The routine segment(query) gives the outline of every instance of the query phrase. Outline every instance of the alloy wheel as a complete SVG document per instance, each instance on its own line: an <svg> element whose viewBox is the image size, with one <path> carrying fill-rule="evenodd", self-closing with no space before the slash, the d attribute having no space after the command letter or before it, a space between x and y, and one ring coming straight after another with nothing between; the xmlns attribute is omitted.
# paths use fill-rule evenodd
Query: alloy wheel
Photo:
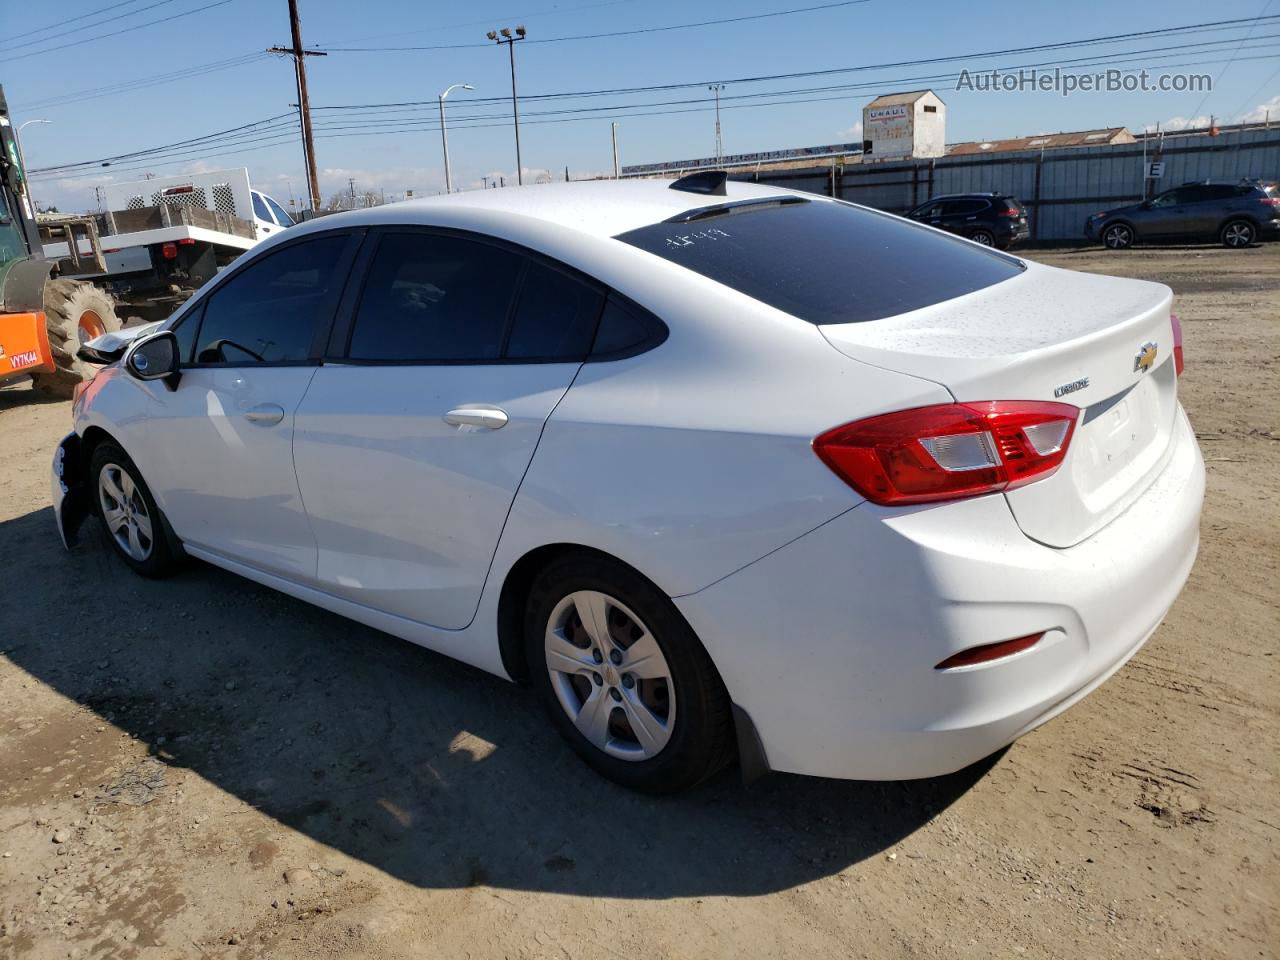
<svg viewBox="0 0 1280 960"><path fill-rule="evenodd" d="M545 659L553 690L560 704L579 732L593 745L610 756L632 761L649 760L661 752L670 739L676 716L676 702L671 670L656 639L636 614L612 596L597 591L581 590L564 597L553 609L545 631Z"/></svg>
<svg viewBox="0 0 1280 960"><path fill-rule="evenodd" d="M994 239L991 234L985 231L978 231L972 235L971 239L981 245L988 246L994 246Z"/></svg>
<svg viewBox="0 0 1280 960"><path fill-rule="evenodd" d="M1106 232L1104 239L1105 245L1112 249L1120 249L1128 247L1132 241L1132 231L1127 227L1122 225L1118 225L1109 228Z"/></svg>
<svg viewBox="0 0 1280 960"><path fill-rule="evenodd" d="M1248 224L1237 222L1228 225L1225 229L1223 238L1226 245L1235 248L1245 247L1251 245L1253 241L1253 230Z"/></svg>
<svg viewBox="0 0 1280 960"><path fill-rule="evenodd" d="M152 520L141 492L127 470L114 463L106 463L99 472L99 495L103 519L112 537L123 552L132 559L139 562L145 561L151 554L154 547Z"/></svg>

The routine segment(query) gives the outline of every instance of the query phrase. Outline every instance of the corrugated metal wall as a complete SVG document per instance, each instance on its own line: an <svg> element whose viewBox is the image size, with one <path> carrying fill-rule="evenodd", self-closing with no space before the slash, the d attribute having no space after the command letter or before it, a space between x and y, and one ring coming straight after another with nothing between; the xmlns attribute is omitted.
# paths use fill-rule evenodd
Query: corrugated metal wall
<svg viewBox="0 0 1280 960"><path fill-rule="evenodd" d="M1085 217L1097 211L1143 199L1143 147L1142 143L1094 147L1005 153L984 157L966 157L850 165L833 170L831 166L794 170L730 173L734 179L748 179L783 187L830 195L834 192L846 200L893 212L903 212L937 194L991 191L1015 194L1030 210L1034 239L1042 241L1081 239ZM1246 177L1280 181L1280 129L1227 132L1212 138L1204 136L1165 137L1160 156L1165 165L1163 177L1154 184L1153 193L1190 181L1208 179L1230 181ZM1148 144L1147 160L1154 159L1155 142Z"/></svg>

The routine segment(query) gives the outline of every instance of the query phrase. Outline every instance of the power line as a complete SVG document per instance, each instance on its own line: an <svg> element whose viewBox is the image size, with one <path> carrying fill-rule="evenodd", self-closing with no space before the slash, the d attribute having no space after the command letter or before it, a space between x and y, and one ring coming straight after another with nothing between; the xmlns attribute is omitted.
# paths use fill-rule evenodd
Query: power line
<svg viewBox="0 0 1280 960"><path fill-rule="evenodd" d="M1192 112L1190 116L1192 123L1212 92L1213 88L1217 86L1222 77L1236 59L1234 55L1222 68L1219 72L1212 85L1205 92L1198 105ZM1249 39L1257 25L1256 21L1249 29L1240 42L1240 46L1243 47L1244 43ZM1265 14L1272 4L1273 0L1267 0L1260 12L1259 20Z"/></svg>
<svg viewBox="0 0 1280 960"><path fill-rule="evenodd" d="M1201 32L1220 27L1239 26L1256 22L1280 20L1280 15L1210 22L1069 41L956 55L809 71L731 78L719 77L688 82L558 93L522 95L521 100L531 100L664 91L704 86L714 83L739 84L785 79L798 79L909 66L917 66L1093 45L1143 37ZM312 107L315 111L429 105L430 101L403 101L395 102L318 106ZM468 98L468 102L501 102L502 98Z"/></svg>
<svg viewBox="0 0 1280 960"><path fill-rule="evenodd" d="M38 56L59 50L94 42L196 14L231 3L234 0L217 0L192 10L139 24L108 33L30 52L7 57L6 62L11 62Z"/></svg>
<svg viewBox="0 0 1280 960"><path fill-rule="evenodd" d="M544 44L593 39L613 38L737 23L850 6L866 3L871 0L839 0L839 2L772 12L688 23L601 33L534 39L529 42ZM387 47L330 47L333 51L352 52L428 51L435 50L479 48L487 44L471 43L463 44Z"/></svg>
<svg viewBox="0 0 1280 960"><path fill-rule="evenodd" d="M129 4L138 2L138 0L122 0L122 2L114 3L102 8L72 17L64 18L57 22L49 25L31 30L21 34L11 35L9 39L14 40L60 28L69 23L88 18Z"/></svg>
<svg viewBox="0 0 1280 960"><path fill-rule="evenodd" d="M248 131L241 131L218 142L215 146L245 146L231 153L207 154L208 143L194 150L191 146L171 148L166 155L148 154L139 166L113 168L115 174L147 169L159 163L176 163L190 160L242 154L281 145L292 140L292 120ZM404 134L418 134L439 129L432 123L379 130L369 129L371 125L389 121L374 121L370 123L335 124L317 128L316 139L329 139ZM721 109L744 109L847 100L845 95L804 97L756 103L734 103ZM634 104L620 108L640 112L620 113L619 116L634 117L666 116L707 111L707 106L684 107L679 109L645 110L645 106L656 106L662 104ZM953 74L871 81L830 88L813 88L818 91L873 87L888 83L923 81L938 82L957 79L958 74ZM63 168L45 168L31 173L37 179L72 178L85 174ZM492 120L496 122L471 122L468 129L505 127L508 121L498 115L474 117L475 121ZM571 116L529 120L531 124L576 122L596 119L596 116ZM1222 63L1218 60L1195 60L1163 65L1167 68ZM796 91L775 91L733 98L741 99L751 96L776 98ZM585 112L580 110L545 111L538 115ZM710 97L696 100L670 102L674 104L710 102ZM1253 59L1271 60L1271 56L1238 58L1241 62ZM1109 54L1110 59L1122 54Z"/></svg>
<svg viewBox="0 0 1280 960"><path fill-rule="evenodd" d="M272 58L264 51L257 51L239 56L129 80L106 86L97 86L50 96L43 99L27 101L11 106L11 112L26 111L79 103L95 99L172 83L183 80Z"/></svg>
<svg viewBox="0 0 1280 960"><path fill-rule="evenodd" d="M175 2L175 0L157 0L147 6L143 7L74 28L63 30L55 37L51 37L36 41L29 41L35 43L47 42L52 39L56 39L95 28L104 24L135 16L148 10ZM0 46L8 47L13 45L24 46L29 45L14 38L8 38L0 42Z"/></svg>

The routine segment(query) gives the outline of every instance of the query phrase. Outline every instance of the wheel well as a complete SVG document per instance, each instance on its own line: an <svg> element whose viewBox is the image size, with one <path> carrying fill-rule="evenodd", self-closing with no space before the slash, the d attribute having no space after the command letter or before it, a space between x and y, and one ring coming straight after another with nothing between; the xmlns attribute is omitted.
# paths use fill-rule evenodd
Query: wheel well
<svg viewBox="0 0 1280 960"><path fill-rule="evenodd" d="M104 442L112 442L120 446L119 442L103 428L96 426L89 426L81 437L81 462L85 483L88 484L90 479L89 475L90 465L93 453L97 446Z"/></svg>
<svg viewBox="0 0 1280 960"><path fill-rule="evenodd" d="M607 553L580 544L556 543L535 548L520 558L508 571L499 596L497 619L497 627L501 658L505 670L516 682L525 683L529 678L529 670L525 655L525 647L523 635L525 611L532 586L539 573L554 561L571 554L591 555L622 563L642 577L642 572Z"/></svg>

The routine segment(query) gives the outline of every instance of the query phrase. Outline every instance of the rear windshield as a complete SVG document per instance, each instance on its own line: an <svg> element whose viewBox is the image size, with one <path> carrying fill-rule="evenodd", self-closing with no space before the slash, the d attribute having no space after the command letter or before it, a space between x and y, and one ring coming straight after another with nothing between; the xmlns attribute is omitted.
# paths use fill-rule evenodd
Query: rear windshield
<svg viewBox="0 0 1280 960"><path fill-rule="evenodd" d="M833 201L801 201L729 204L700 211L695 219L661 222L618 235L618 239L698 273L813 324L835 324L871 321L922 308L988 287L1019 274L1024 268L1019 260L900 218Z"/></svg>

